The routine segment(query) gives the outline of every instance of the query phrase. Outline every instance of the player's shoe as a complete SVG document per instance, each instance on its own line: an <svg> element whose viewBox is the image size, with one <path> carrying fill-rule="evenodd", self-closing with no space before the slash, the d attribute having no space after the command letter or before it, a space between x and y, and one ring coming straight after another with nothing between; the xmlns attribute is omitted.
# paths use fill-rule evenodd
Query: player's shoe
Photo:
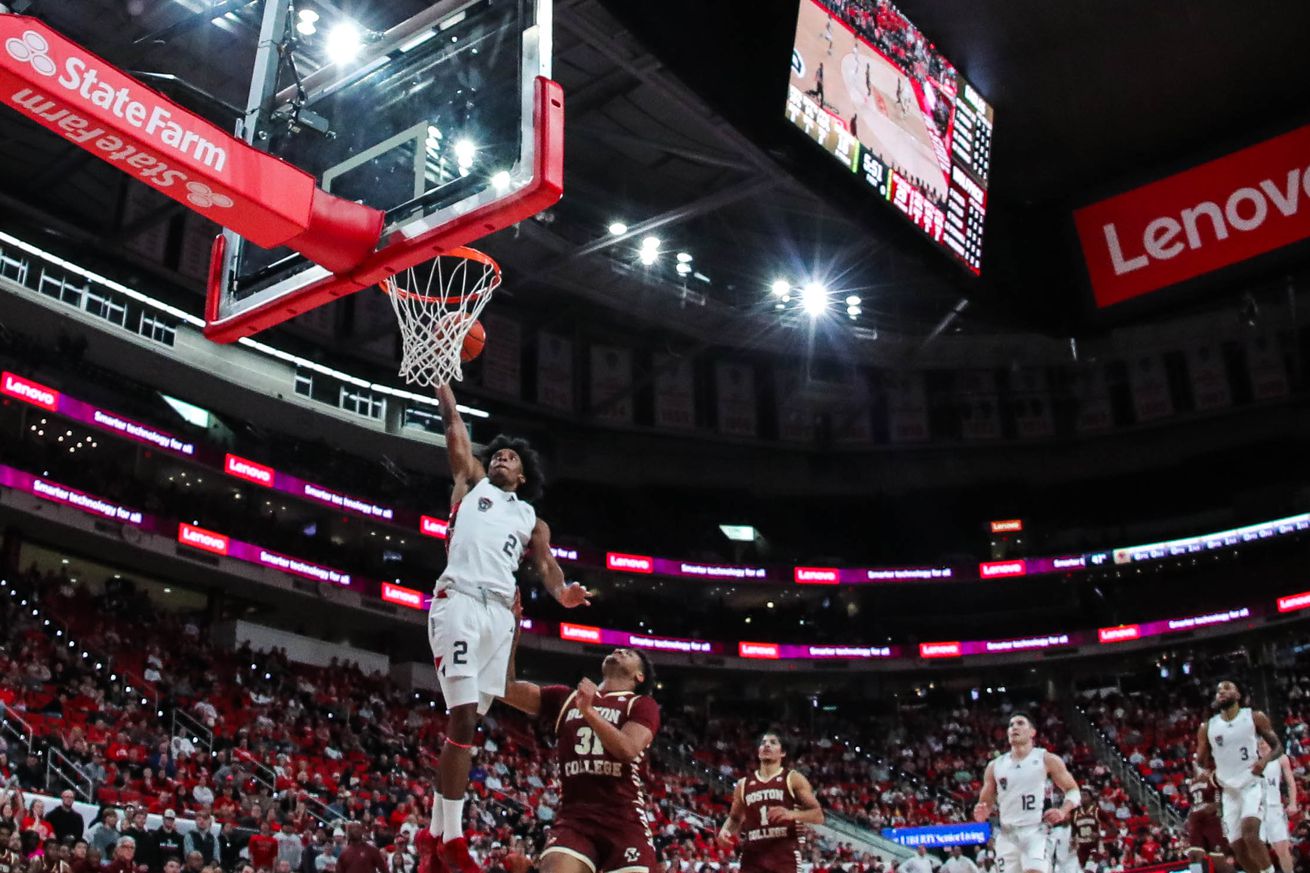
<svg viewBox="0 0 1310 873"><path fill-rule="evenodd" d="M460 837L453 840L443 842L440 847L439 856L451 873L482 873L481 868L470 854L466 838Z"/></svg>
<svg viewBox="0 0 1310 873"><path fill-rule="evenodd" d="M440 837L433 837L428 827L422 827L415 838L415 846L418 856L417 873L447 873L447 868L440 856Z"/></svg>

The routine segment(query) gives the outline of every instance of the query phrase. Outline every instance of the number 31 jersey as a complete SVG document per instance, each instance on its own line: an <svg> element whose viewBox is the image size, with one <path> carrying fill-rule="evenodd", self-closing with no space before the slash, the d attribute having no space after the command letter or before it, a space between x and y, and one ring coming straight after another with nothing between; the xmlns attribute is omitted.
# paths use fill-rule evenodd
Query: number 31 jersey
<svg viewBox="0 0 1310 873"><path fill-rule="evenodd" d="M593 813L626 818L629 814L645 822L647 804L646 787L649 777L649 763L646 751L630 762L622 762L605 750L600 738L575 706L576 690L563 686L546 686L541 689L540 719L555 732L557 742L556 751L562 790L561 817L576 813ZM643 725L654 735L660 726L660 708L652 698L632 692L597 693L593 701L593 709L605 720L620 730L630 721Z"/></svg>
<svg viewBox="0 0 1310 873"><path fill-rule="evenodd" d="M1046 750L1034 747L1023 759L1015 759L1009 751L994 759L992 767L997 787L998 804L1001 826L1009 828L1036 825L1041 823L1048 779L1045 760Z"/></svg>
<svg viewBox="0 0 1310 873"><path fill-rule="evenodd" d="M515 576L536 523L535 509L511 492L502 490L484 476L466 494L452 512L449 530L447 567L437 585L438 591L451 582L466 586L480 586L512 599L516 589Z"/></svg>

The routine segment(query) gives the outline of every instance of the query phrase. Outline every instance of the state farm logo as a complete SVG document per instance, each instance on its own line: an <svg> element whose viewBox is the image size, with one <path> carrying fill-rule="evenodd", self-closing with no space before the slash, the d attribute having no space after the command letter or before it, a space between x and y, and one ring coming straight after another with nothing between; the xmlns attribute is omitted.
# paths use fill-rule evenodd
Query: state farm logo
<svg viewBox="0 0 1310 873"><path fill-rule="evenodd" d="M229 197L223 194L214 192L208 185L198 182L187 182L186 187L188 192L187 200L194 205L202 209L214 206L221 208L231 208L235 202Z"/></svg>
<svg viewBox="0 0 1310 873"><path fill-rule="evenodd" d="M16 37L6 40L6 52L17 61L30 64L36 73L51 78L57 71L56 63L48 56L49 44L43 36L35 31L27 30L20 39Z"/></svg>
<svg viewBox="0 0 1310 873"><path fill-rule="evenodd" d="M1304 127L1075 211L1074 218L1097 305L1107 306L1242 262L1310 237L1310 173L1304 159L1310 148L1310 126Z"/></svg>

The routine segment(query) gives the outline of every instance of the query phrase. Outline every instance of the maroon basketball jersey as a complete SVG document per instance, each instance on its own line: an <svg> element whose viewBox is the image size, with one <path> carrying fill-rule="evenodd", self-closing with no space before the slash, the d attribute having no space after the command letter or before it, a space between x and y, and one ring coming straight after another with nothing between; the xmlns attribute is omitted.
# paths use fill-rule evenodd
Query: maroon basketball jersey
<svg viewBox="0 0 1310 873"><path fill-rule="evenodd" d="M1188 791L1192 809L1197 809L1217 802L1217 788L1212 775L1208 775L1203 777L1199 776L1193 778L1188 786Z"/></svg>
<svg viewBox="0 0 1310 873"><path fill-rule="evenodd" d="M603 810L613 814L622 810L633 810L644 818L647 804L645 787L649 777L649 761L644 752L631 762L621 762L605 750L600 739L573 704L577 691L566 686L548 686L541 689L540 718L557 736L557 755L562 789L561 814L566 814L571 810ZM592 707L606 720L621 730L630 720L643 725L655 735L660 725L659 707L652 698L632 692L597 693Z"/></svg>
<svg viewBox="0 0 1310 873"><path fill-rule="evenodd" d="M1089 809L1081 805L1072 812L1071 821L1075 843L1079 845L1089 845L1098 843L1100 836L1100 821L1099 810L1095 807Z"/></svg>
<svg viewBox="0 0 1310 873"><path fill-rule="evenodd" d="M766 816L769 807L797 808L798 804L789 783L790 769L785 768L770 778L764 780L757 770L746 776L742 785L742 799L745 810L745 817L740 831L743 869L789 870L799 864L801 841L801 835L796 823L770 824Z"/></svg>

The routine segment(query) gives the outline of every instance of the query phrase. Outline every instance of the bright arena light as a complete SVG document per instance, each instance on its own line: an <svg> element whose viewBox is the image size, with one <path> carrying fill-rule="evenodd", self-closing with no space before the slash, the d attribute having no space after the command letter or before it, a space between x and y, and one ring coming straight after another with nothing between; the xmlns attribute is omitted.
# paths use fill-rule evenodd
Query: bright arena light
<svg viewBox="0 0 1310 873"><path fill-rule="evenodd" d="M310 36L316 33L317 29L315 25L312 21L302 18L296 25L296 29L302 36Z"/></svg>
<svg viewBox="0 0 1310 873"><path fill-rule="evenodd" d="M859 307L862 301L858 295L849 295L845 301L848 306L855 307Z"/></svg>
<svg viewBox="0 0 1310 873"><path fill-rule="evenodd" d="M358 55L362 47L360 30L353 22L344 22L335 26L328 32L325 44L325 49L330 60L334 63L342 64L353 61Z"/></svg>
<svg viewBox="0 0 1310 873"><path fill-rule="evenodd" d="M645 266L651 266L655 264L659 256L658 250L651 248L642 248L639 253L639 262Z"/></svg>
<svg viewBox="0 0 1310 873"><path fill-rule="evenodd" d="M678 263L675 268L678 274L683 275L689 274L692 270L691 266L685 262L683 263Z"/></svg>
<svg viewBox="0 0 1310 873"><path fill-rule="evenodd" d="M681 264L689 264L693 259L692 254L685 252L678 252L676 256L677 261Z"/></svg>
<svg viewBox="0 0 1310 873"><path fill-rule="evenodd" d="M492 175L490 181L496 191L504 191L509 188L511 181L511 177L508 171L502 170Z"/></svg>
<svg viewBox="0 0 1310 873"><path fill-rule="evenodd" d="M613 235L622 235L628 231L628 225L617 221L610 224L608 228L609 233Z"/></svg>
<svg viewBox="0 0 1310 873"><path fill-rule="evenodd" d="M790 283L784 279L777 279L771 283L771 291L774 296L781 297L787 294L791 287Z"/></svg>
<svg viewBox="0 0 1310 873"><path fill-rule="evenodd" d="M658 251L661 244L661 240L652 236L648 236L643 239L641 243L641 249L644 251Z"/></svg>
<svg viewBox="0 0 1310 873"><path fill-rule="evenodd" d="M818 317L828 308L828 291L821 283L813 282L805 285L801 290L801 304L806 313L813 317Z"/></svg>
<svg viewBox="0 0 1310 873"><path fill-rule="evenodd" d="M474 160L477 149L475 144L469 140L465 139L456 142L454 146L454 153L458 162L461 167L471 166Z"/></svg>
<svg viewBox="0 0 1310 873"><path fill-rule="evenodd" d="M320 17L318 13L311 9L303 9L298 12L298 19L305 22L312 24L316 23Z"/></svg>

